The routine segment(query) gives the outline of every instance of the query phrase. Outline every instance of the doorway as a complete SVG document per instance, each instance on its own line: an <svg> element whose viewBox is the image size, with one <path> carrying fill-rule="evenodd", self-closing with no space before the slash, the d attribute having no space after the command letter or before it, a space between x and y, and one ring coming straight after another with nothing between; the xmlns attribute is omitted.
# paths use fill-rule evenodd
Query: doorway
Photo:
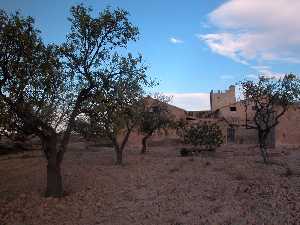
<svg viewBox="0 0 300 225"><path fill-rule="evenodd" d="M233 127L229 127L228 129L227 127L227 143L235 143L235 129Z"/></svg>

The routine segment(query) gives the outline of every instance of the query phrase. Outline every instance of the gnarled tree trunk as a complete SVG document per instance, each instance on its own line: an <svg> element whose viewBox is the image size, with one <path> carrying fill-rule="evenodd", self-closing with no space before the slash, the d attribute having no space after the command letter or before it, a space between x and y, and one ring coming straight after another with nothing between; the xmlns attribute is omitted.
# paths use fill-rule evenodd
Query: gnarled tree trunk
<svg viewBox="0 0 300 225"><path fill-rule="evenodd" d="M119 147L115 147L116 156L116 160L115 164L118 165L122 165L123 161L123 149L122 149Z"/></svg>
<svg viewBox="0 0 300 225"><path fill-rule="evenodd" d="M266 163L268 162L268 158L267 147L266 142L268 134L269 133L263 132L259 132L259 143L261 155L263 159L263 162Z"/></svg>
<svg viewBox="0 0 300 225"><path fill-rule="evenodd" d="M62 182L61 169L60 162L57 160L50 160L48 161L47 170L47 182L46 197L62 197L63 195L63 187Z"/></svg>
<svg viewBox="0 0 300 225"><path fill-rule="evenodd" d="M122 165L123 163L123 151L129 138L131 132L133 127L129 128L128 128L124 137L120 144L118 143L117 136L116 134L112 134L111 133L110 138L114 146L114 148L116 155L116 160L115 164L118 165Z"/></svg>
<svg viewBox="0 0 300 225"><path fill-rule="evenodd" d="M118 165L122 165L123 161L123 157L122 146L120 146L117 140L116 136L112 135L110 136L113 146L114 146L115 156L115 164Z"/></svg>
<svg viewBox="0 0 300 225"><path fill-rule="evenodd" d="M62 197L63 195L63 187L62 183L61 166L62 156L63 152L58 150L57 138L57 134L52 134L42 139L43 146L43 150L46 156L47 160L47 181L46 192L45 196L48 197Z"/></svg>
<svg viewBox="0 0 300 225"><path fill-rule="evenodd" d="M63 156L69 142L71 131L73 128L75 119L79 112L81 103L85 99L89 92L93 88L92 84L88 89L83 89L80 93L76 101L75 106L71 114L69 119L67 128L61 141L58 147L58 137L54 129L50 128L46 128L46 135L42 137L43 146L43 150L45 153L48 162L47 167L47 178L46 197L63 197L63 188L61 170L61 163L63 159Z"/></svg>
<svg viewBox="0 0 300 225"><path fill-rule="evenodd" d="M142 141L142 145L141 154L145 154L147 149L147 140L151 137L152 133L151 134L147 134L147 135L143 137Z"/></svg>

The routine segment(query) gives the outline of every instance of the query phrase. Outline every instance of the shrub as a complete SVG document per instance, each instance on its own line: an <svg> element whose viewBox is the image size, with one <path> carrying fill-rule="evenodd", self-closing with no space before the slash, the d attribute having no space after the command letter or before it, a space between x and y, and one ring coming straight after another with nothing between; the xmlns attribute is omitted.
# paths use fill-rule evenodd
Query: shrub
<svg viewBox="0 0 300 225"><path fill-rule="evenodd" d="M214 150L218 147L223 143L223 136L221 130L217 124L209 124L205 122L204 123L195 125L188 128L185 128L183 136L185 144L191 144L196 147L196 146L200 146L202 149L207 150Z"/></svg>
<svg viewBox="0 0 300 225"><path fill-rule="evenodd" d="M188 156L192 153L187 149L185 148L181 148L180 153L181 156L184 157Z"/></svg>

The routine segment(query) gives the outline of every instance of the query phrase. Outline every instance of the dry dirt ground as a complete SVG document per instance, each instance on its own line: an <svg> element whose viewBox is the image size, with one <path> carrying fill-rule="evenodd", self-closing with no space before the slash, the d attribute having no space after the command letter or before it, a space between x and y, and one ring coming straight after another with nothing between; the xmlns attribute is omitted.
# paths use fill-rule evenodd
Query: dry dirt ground
<svg viewBox="0 0 300 225"><path fill-rule="evenodd" d="M276 149L272 152L272 165L263 165L257 149L249 147L229 146L218 149L216 153L207 153L192 157L178 157L179 147L152 147L148 153L144 156L139 155L138 150L132 149L125 150L125 166L113 166L113 159L112 148L86 148L84 143L73 143L66 155L63 164L63 176L66 195L63 199L44 198L43 193L45 186L45 161L39 151L0 157L0 225L93 225L97 224L118 225L202 225L256 224L260 225L283 224L300 224L300 176L296 173L297 167L291 164L292 172L287 170L285 164L289 162L290 158L295 159L293 154L299 150Z"/></svg>

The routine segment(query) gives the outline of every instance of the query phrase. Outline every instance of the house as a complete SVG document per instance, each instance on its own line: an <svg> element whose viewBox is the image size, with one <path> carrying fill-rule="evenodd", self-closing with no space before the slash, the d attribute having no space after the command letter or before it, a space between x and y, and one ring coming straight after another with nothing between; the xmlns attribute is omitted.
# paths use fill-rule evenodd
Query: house
<svg viewBox="0 0 300 225"><path fill-rule="evenodd" d="M211 114L215 118L223 119L227 122L227 127L222 129L226 138L225 143L230 144L230 143L239 144L258 144L258 137L257 130L253 129L247 129L245 125L253 120L256 110L254 105L246 107L243 100L239 101L236 101L235 92L235 86L231 85L228 90L215 92L211 90L210 94ZM270 133L267 141L268 147L289 146L300 146L300 107L299 103L294 105L290 106L286 113L280 118L280 122Z"/></svg>
<svg viewBox="0 0 300 225"><path fill-rule="evenodd" d="M235 86L231 85L228 90L216 92L212 90L210 93L210 102L211 110L201 111L187 111L178 107L165 103L169 113L175 120L179 121L181 120L190 125L206 122L209 123L216 123L222 131L224 137L223 144L244 144L249 145L258 144L258 133L256 129L247 129L245 125L253 120L256 110L254 106L255 105L246 107L244 100L237 101L236 99ZM288 108L287 112L279 119L280 123L271 131L267 140L267 145L270 147L287 146L293 147L300 146L300 104L296 104ZM180 138L175 129L167 129L167 132L157 132L153 134L149 141L150 145L160 144L163 142L168 143L180 142ZM130 136L129 145L140 146L143 135L136 130ZM149 103L149 106L154 107L157 100L148 97L144 100Z"/></svg>

